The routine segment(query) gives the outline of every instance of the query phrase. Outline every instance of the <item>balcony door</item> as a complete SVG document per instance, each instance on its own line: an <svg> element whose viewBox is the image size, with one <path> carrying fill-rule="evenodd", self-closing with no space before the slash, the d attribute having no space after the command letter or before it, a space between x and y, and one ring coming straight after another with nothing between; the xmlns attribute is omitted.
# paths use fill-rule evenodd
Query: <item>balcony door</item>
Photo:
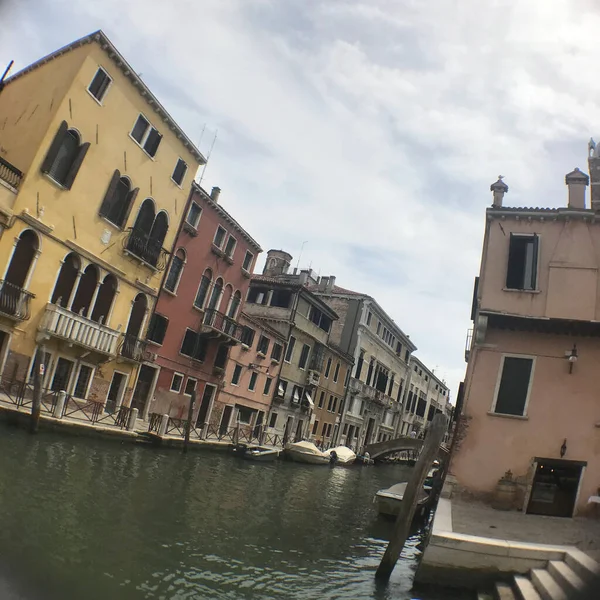
<svg viewBox="0 0 600 600"><path fill-rule="evenodd" d="M196 427L201 428L207 421L207 420L212 400L214 396L215 392L215 386L209 384L205 384L205 385L196 421Z"/></svg>
<svg viewBox="0 0 600 600"><path fill-rule="evenodd" d="M132 397L131 404L131 408L137 408L139 413L139 417L142 417L145 413L146 408L155 379L157 369L148 365L141 365L138 378Z"/></svg>
<svg viewBox="0 0 600 600"><path fill-rule="evenodd" d="M147 297L143 294L138 294L133 303L128 324L125 334L122 352L123 356L137 360L140 360L142 354L139 345L140 334L144 321L147 308Z"/></svg>
<svg viewBox="0 0 600 600"><path fill-rule="evenodd" d="M18 315L21 311L21 306L25 298L23 291L27 285L30 272L32 268L39 245L38 237L32 230L25 230L20 235L15 246L10 262L7 268L4 280L0 289L0 311L9 315Z"/></svg>
<svg viewBox="0 0 600 600"><path fill-rule="evenodd" d="M74 362L63 357L58 358L51 385L51 390L55 392L68 391L73 370Z"/></svg>

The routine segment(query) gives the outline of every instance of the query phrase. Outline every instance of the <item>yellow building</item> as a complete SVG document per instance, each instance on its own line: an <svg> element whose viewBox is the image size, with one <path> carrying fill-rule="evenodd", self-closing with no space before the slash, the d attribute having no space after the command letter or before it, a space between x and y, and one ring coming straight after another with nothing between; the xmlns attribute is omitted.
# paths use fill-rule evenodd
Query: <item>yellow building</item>
<svg viewBox="0 0 600 600"><path fill-rule="evenodd" d="M60 49L8 78L0 91L0 339L0 365L3 383L30 380L37 346L45 349L44 387L55 392L63 389L74 397L106 403L107 411L129 403L145 415L157 373L142 337L161 283L162 271L176 237L192 179L205 159L100 30Z"/></svg>

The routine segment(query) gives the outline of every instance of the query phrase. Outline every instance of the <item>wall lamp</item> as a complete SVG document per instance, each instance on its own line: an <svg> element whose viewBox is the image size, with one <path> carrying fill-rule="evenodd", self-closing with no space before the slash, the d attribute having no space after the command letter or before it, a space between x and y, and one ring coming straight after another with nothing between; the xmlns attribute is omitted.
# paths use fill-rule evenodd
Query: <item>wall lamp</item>
<svg viewBox="0 0 600 600"><path fill-rule="evenodd" d="M566 353L565 352L565 357L568 359L569 363L569 374L571 374L573 370L573 366L575 362L577 362L578 357L578 353L577 348L575 343L573 347L570 352Z"/></svg>

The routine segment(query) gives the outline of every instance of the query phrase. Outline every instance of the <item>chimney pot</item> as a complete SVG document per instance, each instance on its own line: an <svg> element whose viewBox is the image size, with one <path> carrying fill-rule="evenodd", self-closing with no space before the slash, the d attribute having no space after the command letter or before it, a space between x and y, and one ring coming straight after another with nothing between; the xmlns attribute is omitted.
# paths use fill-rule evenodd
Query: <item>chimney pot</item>
<svg viewBox="0 0 600 600"><path fill-rule="evenodd" d="M502 207L503 203L503 199L504 195L509 189L506 183L504 183L502 175L499 175L498 180L491 185L489 190L493 192L493 207Z"/></svg>
<svg viewBox="0 0 600 600"><path fill-rule="evenodd" d="M585 209L585 192L589 182L589 178L587 174L581 172L579 168L575 168L572 172L568 173L565 177L565 182L568 187L568 208Z"/></svg>
<svg viewBox="0 0 600 600"><path fill-rule="evenodd" d="M214 186L211 191L210 198L216 203L218 203L219 197L221 192L221 188L217 186Z"/></svg>

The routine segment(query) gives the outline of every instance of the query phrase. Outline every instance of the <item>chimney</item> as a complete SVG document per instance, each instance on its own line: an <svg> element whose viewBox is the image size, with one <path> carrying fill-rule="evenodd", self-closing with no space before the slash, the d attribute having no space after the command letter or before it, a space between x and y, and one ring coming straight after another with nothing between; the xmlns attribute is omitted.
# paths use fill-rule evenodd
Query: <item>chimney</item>
<svg viewBox="0 0 600 600"><path fill-rule="evenodd" d="M330 292L332 291L335 285L336 277L334 276L330 276L328 279L325 289L325 291Z"/></svg>
<svg viewBox="0 0 600 600"><path fill-rule="evenodd" d="M588 162L591 184L591 209L595 211L600 211L600 163L599 148L597 148L593 139L590 139L588 147L589 151Z"/></svg>
<svg viewBox="0 0 600 600"><path fill-rule="evenodd" d="M565 182L568 187L568 208L585 209L585 191L589 183L589 179L588 175L580 171L578 167L565 176Z"/></svg>
<svg viewBox="0 0 600 600"><path fill-rule="evenodd" d="M221 188L216 186L214 186L211 191L211 192L210 196L213 201L213 202L218 203L219 197L221 192Z"/></svg>
<svg viewBox="0 0 600 600"><path fill-rule="evenodd" d="M490 189L493 193L493 202L492 206L498 208L502 207L504 194L508 191L508 187L503 181L503 177L504 176L500 175L497 181L490 186Z"/></svg>

